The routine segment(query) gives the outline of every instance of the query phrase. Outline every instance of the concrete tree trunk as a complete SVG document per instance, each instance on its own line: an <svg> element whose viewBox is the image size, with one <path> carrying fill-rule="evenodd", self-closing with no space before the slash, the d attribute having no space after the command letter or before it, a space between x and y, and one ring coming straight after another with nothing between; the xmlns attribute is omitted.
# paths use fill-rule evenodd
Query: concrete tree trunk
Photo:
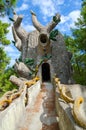
<svg viewBox="0 0 86 130"><path fill-rule="evenodd" d="M58 35L56 37L56 41L53 42L50 38L50 34L55 27L60 21L60 16L58 13L56 14L48 25L44 26L41 24L40 23L37 18L35 13L32 10L31 12L32 18L32 22L34 26L37 30L34 31L29 33L30 32L26 32L21 26L21 24L23 17L24 16L20 15L18 16L14 11L14 21L12 29L15 42L15 45L18 50L21 51L21 62L16 61L15 65L14 66L15 69L18 74L19 78L21 78L21 77L27 80L31 79L32 77L31 73L32 75L33 73L36 77L36 74L41 73L41 68L39 64L48 61L48 58L47 60L45 59L47 58L43 59L43 57L47 57L50 55L52 56L49 63L51 67L49 68L53 68L54 71L51 70L50 74L53 75L56 73L59 78L60 76L60 80L61 78L62 83L68 83L71 77L71 69L70 60L67 52L66 49L62 35L59 32ZM34 64L30 66L29 66L25 63L26 59L30 59L29 58L34 60ZM14 82L14 78L13 80L11 76L10 81L12 81L14 83L20 85L16 82L18 82L18 79ZM39 66L38 70L37 71L37 66ZM45 61L41 62L39 61L43 60ZM51 77L53 77L52 75ZM20 82L20 79L19 80Z"/></svg>

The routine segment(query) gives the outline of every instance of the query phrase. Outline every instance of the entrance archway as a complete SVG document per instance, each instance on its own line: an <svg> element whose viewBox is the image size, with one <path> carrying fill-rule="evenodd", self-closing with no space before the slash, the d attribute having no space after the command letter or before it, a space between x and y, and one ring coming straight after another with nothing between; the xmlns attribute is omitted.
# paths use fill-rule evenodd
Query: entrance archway
<svg viewBox="0 0 86 130"><path fill-rule="evenodd" d="M51 80L50 73L50 65L47 63L43 63L42 66L42 80L43 82L47 82Z"/></svg>

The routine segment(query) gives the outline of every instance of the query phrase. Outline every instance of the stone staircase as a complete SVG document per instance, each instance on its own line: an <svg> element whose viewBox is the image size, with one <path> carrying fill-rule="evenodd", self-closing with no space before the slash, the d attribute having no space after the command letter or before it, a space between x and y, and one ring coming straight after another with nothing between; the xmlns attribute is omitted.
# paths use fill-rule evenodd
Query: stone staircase
<svg viewBox="0 0 86 130"><path fill-rule="evenodd" d="M50 83L43 83L42 87L34 103L31 107L29 105L27 106L24 114L21 119L19 124L16 129L17 130L59 130L58 125L57 119L56 117L55 102L55 96L52 84Z"/></svg>
<svg viewBox="0 0 86 130"><path fill-rule="evenodd" d="M0 112L0 130L86 130L85 128L79 127L72 116L70 104L67 103L61 100L58 96L57 88L55 92L55 87L52 83L48 82L45 82L41 84L39 80L38 82L27 89L26 86L21 96L13 101L8 108L7 108L3 111ZM72 95L74 98L78 96L83 96L85 100L84 107L84 111L86 107L86 86L82 86L77 84L78 85L66 85L70 90ZM28 93L28 102L26 107L25 105L25 96L27 91ZM85 113L86 114L86 110ZM86 117L86 115L84 116ZM83 113L82 114L83 116Z"/></svg>

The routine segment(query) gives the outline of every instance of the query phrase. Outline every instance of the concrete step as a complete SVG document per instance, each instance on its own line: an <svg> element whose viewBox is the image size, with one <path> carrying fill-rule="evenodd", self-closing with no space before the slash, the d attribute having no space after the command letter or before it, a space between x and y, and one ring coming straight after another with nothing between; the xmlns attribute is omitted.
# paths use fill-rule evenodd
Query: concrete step
<svg viewBox="0 0 86 130"><path fill-rule="evenodd" d="M20 119L20 123L17 127L16 130L59 130L58 125L58 123L56 117L55 102L54 90L52 84L50 83L43 83L42 88L39 93L35 101L35 103L33 100L34 104L30 107L29 108L29 104L26 108L25 113L21 120Z"/></svg>

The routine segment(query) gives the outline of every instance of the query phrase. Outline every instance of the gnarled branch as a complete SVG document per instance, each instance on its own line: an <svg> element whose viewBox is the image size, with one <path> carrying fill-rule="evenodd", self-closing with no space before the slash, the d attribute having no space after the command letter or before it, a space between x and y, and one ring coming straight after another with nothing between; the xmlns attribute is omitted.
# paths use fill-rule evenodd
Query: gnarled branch
<svg viewBox="0 0 86 130"><path fill-rule="evenodd" d="M30 79L30 75L29 75L31 72L27 66L22 62L17 63L17 61L14 66L14 67L16 71L19 75L20 76L24 78Z"/></svg>
<svg viewBox="0 0 86 130"><path fill-rule="evenodd" d="M23 81L15 76L13 75L12 75L9 80L14 84L18 86L19 87L23 87L24 85L24 81Z"/></svg>
<svg viewBox="0 0 86 130"><path fill-rule="evenodd" d="M84 101L84 98L82 97L77 97L74 102L73 109L73 113L72 113L75 120L77 124L86 129L86 118L83 116L82 111L84 111L80 109L81 105Z"/></svg>
<svg viewBox="0 0 86 130"><path fill-rule="evenodd" d="M45 27L39 23L39 21L37 19L36 14L32 11L31 10L32 17L32 21L35 28L40 32L44 30L46 30L46 32L50 33L52 29L53 30L54 29L56 25L60 22L60 16L58 12L55 16L54 16L52 21Z"/></svg>
<svg viewBox="0 0 86 130"><path fill-rule="evenodd" d="M60 14L58 12L53 18L53 19L47 26L47 32L49 32L50 33L60 21ZM54 18L55 16L55 20L54 22Z"/></svg>
<svg viewBox="0 0 86 130"><path fill-rule="evenodd" d="M18 27L19 27L22 21L23 17L22 15L18 15L20 16L16 17L17 18L14 23L15 26ZM17 16L17 14L14 14L14 17L16 15Z"/></svg>
<svg viewBox="0 0 86 130"><path fill-rule="evenodd" d="M32 17L32 21L35 28L40 32L42 28L44 28L39 22L37 19L36 14L32 11L31 10Z"/></svg>
<svg viewBox="0 0 86 130"><path fill-rule="evenodd" d="M16 33L18 37L22 40L28 36L28 33L20 26L23 18L23 16L21 15L18 16L15 12L14 15L14 28Z"/></svg>
<svg viewBox="0 0 86 130"><path fill-rule="evenodd" d="M21 51L22 45L21 41L17 35L15 31L14 27L12 27L12 31L15 42L16 42L15 45L18 50Z"/></svg>

